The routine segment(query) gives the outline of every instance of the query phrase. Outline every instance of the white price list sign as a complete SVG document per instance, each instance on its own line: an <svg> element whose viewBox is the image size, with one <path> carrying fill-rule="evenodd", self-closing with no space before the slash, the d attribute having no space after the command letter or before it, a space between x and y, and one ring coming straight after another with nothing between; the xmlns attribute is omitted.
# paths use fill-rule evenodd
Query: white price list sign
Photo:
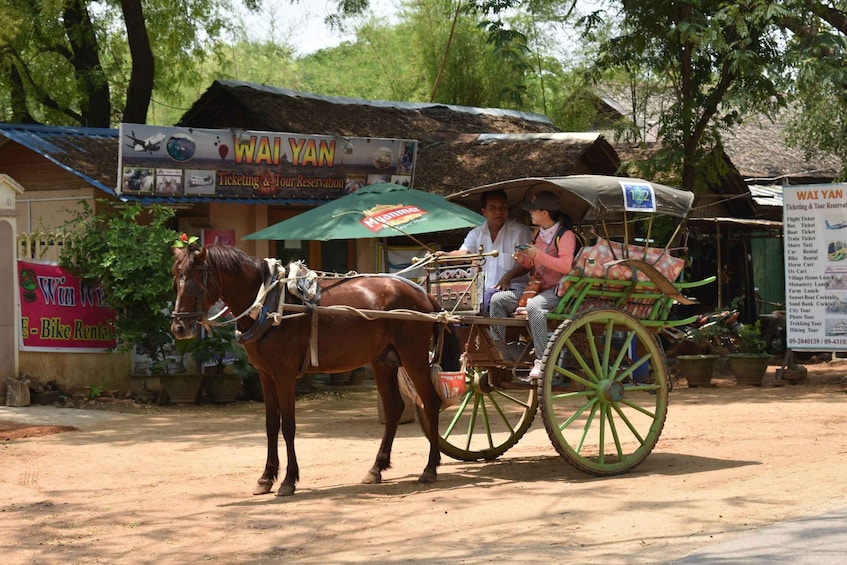
<svg viewBox="0 0 847 565"><path fill-rule="evenodd" d="M834 350L847 349L847 198L847 184L822 184L818 185L788 186L783 187L784 207L784 240L786 279L786 328L787 346L792 349Z"/></svg>

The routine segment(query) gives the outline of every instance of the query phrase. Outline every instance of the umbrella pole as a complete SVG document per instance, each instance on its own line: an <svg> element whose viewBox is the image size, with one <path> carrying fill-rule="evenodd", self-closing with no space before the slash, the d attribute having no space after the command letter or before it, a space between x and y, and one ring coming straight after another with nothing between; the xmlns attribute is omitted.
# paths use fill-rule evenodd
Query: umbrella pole
<svg viewBox="0 0 847 565"><path fill-rule="evenodd" d="M387 238L380 238L380 246L381 252L382 258L381 256L382 271L386 273L390 273Z"/></svg>

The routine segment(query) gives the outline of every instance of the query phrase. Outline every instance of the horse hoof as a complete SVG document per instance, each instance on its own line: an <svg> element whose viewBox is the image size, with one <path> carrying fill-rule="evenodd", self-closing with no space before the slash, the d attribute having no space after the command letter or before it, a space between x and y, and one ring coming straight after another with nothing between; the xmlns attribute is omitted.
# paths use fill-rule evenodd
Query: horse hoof
<svg viewBox="0 0 847 565"><path fill-rule="evenodd" d="M270 493L272 489L273 485L273 481L267 481L259 480L252 493L254 495L261 495Z"/></svg>
<svg viewBox="0 0 847 565"><path fill-rule="evenodd" d="M275 496L292 496L295 492L295 484L282 484L278 490Z"/></svg>
<svg viewBox="0 0 847 565"><path fill-rule="evenodd" d="M429 470L423 472L421 476L419 477L418 482L424 484L434 483L437 478L437 471L427 471Z"/></svg>
<svg viewBox="0 0 847 565"><path fill-rule="evenodd" d="M376 472L372 471L368 471L368 472L363 479L361 484L381 484L381 473Z"/></svg>

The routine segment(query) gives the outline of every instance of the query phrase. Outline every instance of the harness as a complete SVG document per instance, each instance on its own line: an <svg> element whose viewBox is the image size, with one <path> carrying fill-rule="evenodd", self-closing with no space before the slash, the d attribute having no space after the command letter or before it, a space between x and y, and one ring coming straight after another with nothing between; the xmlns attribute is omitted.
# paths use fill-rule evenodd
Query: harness
<svg viewBox="0 0 847 565"><path fill-rule="evenodd" d="M368 320L374 320L382 317L406 319L412 316L443 324L458 321L444 312L431 314L410 310L380 311L364 310L344 305L320 306L319 273L309 269L301 262L291 262L287 267L276 259L268 258L264 260L263 281L252 305L240 314L219 322L219 320L230 312L227 306L211 317L207 317L206 312L193 312L173 311L172 318L178 320L195 320L211 332L211 328L232 325L247 316L254 321L244 333L236 329L236 336L240 343L252 343L260 341L272 327L280 325L284 319L307 315L311 315L311 333L309 343L310 356L304 356L301 374L311 366L318 367L318 314L321 309L356 314ZM353 273L344 276L349 278L362 277L388 277L401 281L425 295L427 293L421 286L402 276L387 273L366 275ZM205 294L210 270L208 265L197 267L202 270L202 286L199 292ZM293 302L286 301L289 296L294 298Z"/></svg>
<svg viewBox="0 0 847 565"><path fill-rule="evenodd" d="M241 344L257 342L262 339L269 329L282 323L283 319L295 316L311 315L310 357L304 358L302 373L306 370L309 360L314 367L318 366L317 336L318 332L318 319L316 307L319 303L320 291L317 274L309 269L301 262L291 262L287 268L277 259L265 258L265 266L264 279L253 305L247 312L254 321L251 327L244 332L236 331L236 337ZM306 311L294 314L285 315L286 294L291 295L306 307Z"/></svg>

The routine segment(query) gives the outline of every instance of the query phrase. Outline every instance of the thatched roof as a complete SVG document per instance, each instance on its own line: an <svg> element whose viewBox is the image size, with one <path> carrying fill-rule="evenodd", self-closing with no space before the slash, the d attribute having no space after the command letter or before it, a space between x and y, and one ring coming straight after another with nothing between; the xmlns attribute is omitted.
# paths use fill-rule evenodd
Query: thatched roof
<svg viewBox="0 0 847 565"><path fill-rule="evenodd" d="M431 104L377 101L325 96L241 82L215 81L181 119L178 125L190 127L219 128L237 128L310 134L411 139L419 140L415 180L416 188L435 192L450 193L477 185L526 176L553 176L581 173L614 174L619 161L610 145L599 134L562 134L544 115L500 109Z"/></svg>
<svg viewBox="0 0 847 565"><path fill-rule="evenodd" d="M722 134L724 149L735 168L747 183L783 183L796 184L822 182L831 182L842 168L842 162L837 156L829 154L807 157L803 150L789 146L786 140L787 125L796 110L790 108L783 110L773 121L765 116L748 116L741 125L733 126L732 130ZM626 85L604 84L598 96L599 106L604 115L611 120L625 118L633 113L624 101L631 95ZM642 101L645 106L640 109L638 126L651 142L656 141L658 117L672 102L669 96L654 93Z"/></svg>
<svg viewBox="0 0 847 565"><path fill-rule="evenodd" d="M457 134L478 133L537 133L559 131L545 115L492 108L478 108L450 105L366 100L346 97L333 97L244 82L220 80L213 83L183 116L177 125L216 128L238 128L319 135L400 138L416 139L420 141L447 138Z"/></svg>
<svg viewBox="0 0 847 565"><path fill-rule="evenodd" d="M752 198L744 180L725 151L719 146L711 157L721 162L727 171L721 178L709 179L707 183L708 189L706 193L696 195L692 216L697 217L708 217L729 216L741 218L755 218L763 215L770 217L771 210L763 211ZM633 144L618 142L611 144L622 162L637 169L632 172L633 176L640 176L636 166L639 161L645 161L661 147L660 142ZM667 179L653 179L662 182L673 184Z"/></svg>
<svg viewBox="0 0 847 565"><path fill-rule="evenodd" d="M743 177L749 182L761 184L776 183L799 184L821 182L830 182L838 175L843 165L840 159L833 155L823 155L807 158L803 150L788 146L785 140L785 131L788 115L786 110L774 122L765 117L752 118L723 137L728 155Z"/></svg>

